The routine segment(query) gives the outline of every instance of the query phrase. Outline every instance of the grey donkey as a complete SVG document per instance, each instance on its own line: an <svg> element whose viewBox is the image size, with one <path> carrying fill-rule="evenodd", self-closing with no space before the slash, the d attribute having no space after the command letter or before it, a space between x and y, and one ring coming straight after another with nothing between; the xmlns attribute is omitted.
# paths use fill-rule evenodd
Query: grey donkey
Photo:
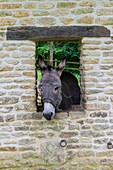
<svg viewBox="0 0 113 170"><path fill-rule="evenodd" d="M68 72L63 71L66 64L66 59L63 59L59 64L57 68L53 68L52 66L46 65L42 57L40 56L39 55L39 60L38 62L42 75L39 86L39 90L41 97L41 98L43 105L43 116L48 120L50 120L54 118L56 113L62 110L69 109L71 105L76 104L80 104L80 88L78 84L77 78L75 76Z"/></svg>

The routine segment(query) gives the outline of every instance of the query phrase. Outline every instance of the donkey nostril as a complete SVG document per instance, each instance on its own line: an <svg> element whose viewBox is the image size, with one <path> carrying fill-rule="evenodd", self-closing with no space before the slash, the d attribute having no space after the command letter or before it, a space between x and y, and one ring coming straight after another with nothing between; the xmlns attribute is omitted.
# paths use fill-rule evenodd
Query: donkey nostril
<svg viewBox="0 0 113 170"><path fill-rule="evenodd" d="M53 112L51 112L51 118L53 116Z"/></svg>
<svg viewBox="0 0 113 170"><path fill-rule="evenodd" d="M43 116L48 120L51 120L53 113L52 112L48 113L48 114L43 112Z"/></svg>

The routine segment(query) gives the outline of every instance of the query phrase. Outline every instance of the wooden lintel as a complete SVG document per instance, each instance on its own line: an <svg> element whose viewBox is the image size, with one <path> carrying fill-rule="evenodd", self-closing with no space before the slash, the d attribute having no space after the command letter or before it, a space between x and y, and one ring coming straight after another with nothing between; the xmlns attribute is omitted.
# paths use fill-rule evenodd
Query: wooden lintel
<svg viewBox="0 0 113 170"><path fill-rule="evenodd" d="M71 40L80 39L83 37L110 37L110 30L105 27L101 26L60 26L44 27L26 26L18 26L14 27L8 27L7 30L7 40L25 40L42 41L48 41L65 40Z"/></svg>

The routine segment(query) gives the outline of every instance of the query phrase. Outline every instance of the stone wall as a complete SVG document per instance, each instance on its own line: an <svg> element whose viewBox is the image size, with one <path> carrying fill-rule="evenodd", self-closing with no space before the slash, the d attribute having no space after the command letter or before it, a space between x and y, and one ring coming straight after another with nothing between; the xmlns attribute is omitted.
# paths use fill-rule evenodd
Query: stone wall
<svg viewBox="0 0 113 170"><path fill-rule="evenodd" d="M99 1L93 0L72 0L68 1L54 0L0 0L0 169L11 170L61 170L89 170L113 170L113 148L108 149L107 145L110 141L113 145L113 81L113 42L112 38L113 32L113 2L109 0L103 0ZM83 110L66 112L58 114L55 119L49 122L42 118L41 113L36 113L36 89L35 66L35 42L31 41L10 41L6 40L7 26L27 26L46 26L91 25L102 25L108 28L111 33L111 37L107 38L99 38L95 37L91 38L84 37L81 41L81 87L84 103ZM67 141L67 147L61 147L60 143L62 139Z"/></svg>

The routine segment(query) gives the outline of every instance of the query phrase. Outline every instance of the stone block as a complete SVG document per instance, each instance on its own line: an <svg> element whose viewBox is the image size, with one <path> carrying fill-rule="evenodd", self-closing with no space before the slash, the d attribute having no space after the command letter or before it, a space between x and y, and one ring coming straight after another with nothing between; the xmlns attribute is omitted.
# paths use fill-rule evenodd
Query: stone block
<svg viewBox="0 0 113 170"><path fill-rule="evenodd" d="M84 48L84 44L87 45L85 44L94 45L100 45L101 44L101 40L100 39L90 38L83 38L82 40L83 46Z"/></svg>
<svg viewBox="0 0 113 170"><path fill-rule="evenodd" d="M22 158L26 159L33 158L31 159L35 158L38 158L39 156L36 152L30 151L26 151L25 153L22 153L21 157L22 155Z"/></svg>
<svg viewBox="0 0 113 170"><path fill-rule="evenodd" d="M15 107L16 111L20 111L29 112L27 113L32 112L36 112L36 105L34 102L25 104L23 103L24 104L19 104L15 105Z"/></svg>
<svg viewBox="0 0 113 170"><path fill-rule="evenodd" d="M103 52L103 57L113 57L113 51L106 51L108 52Z"/></svg>
<svg viewBox="0 0 113 170"><path fill-rule="evenodd" d="M113 65L111 64L107 65L109 64L100 64L100 69L107 70L111 69L112 67L113 69Z"/></svg>
<svg viewBox="0 0 113 170"><path fill-rule="evenodd" d="M85 93L88 94L98 94L103 92L103 90L101 89L96 89L98 88L94 89L96 88L92 89L86 89Z"/></svg>
<svg viewBox="0 0 113 170"><path fill-rule="evenodd" d="M101 130L102 131L98 131L98 130L94 132L93 131L93 136L94 138L105 137L106 136L105 132Z"/></svg>
<svg viewBox="0 0 113 170"><path fill-rule="evenodd" d="M23 114L20 113L18 114L17 115L16 119L19 120L25 120L38 119L41 117L41 114L37 113L21 113Z"/></svg>
<svg viewBox="0 0 113 170"><path fill-rule="evenodd" d="M18 88L18 85L6 85L8 84L4 85L4 87L2 88L7 89L12 89L13 90Z"/></svg>
<svg viewBox="0 0 113 170"><path fill-rule="evenodd" d="M73 18L61 18L62 24L63 22L66 26L67 25L71 24L74 20Z"/></svg>
<svg viewBox="0 0 113 170"><path fill-rule="evenodd" d="M25 51L29 52L33 52L33 50L35 54L35 46L29 46L29 49L28 46L22 45L24 46L20 46L19 49L21 52L27 52ZM35 60L35 57L34 58Z"/></svg>
<svg viewBox="0 0 113 170"><path fill-rule="evenodd" d="M93 12L93 8L90 8L86 7L88 8L82 8L74 9L71 13L75 15L81 15L91 13Z"/></svg>
<svg viewBox="0 0 113 170"><path fill-rule="evenodd" d="M100 48L102 50L112 50L113 48L113 46L111 45L105 45Z"/></svg>
<svg viewBox="0 0 113 170"><path fill-rule="evenodd" d="M37 4L33 2L27 2L24 4L24 8L27 9L35 9L37 6Z"/></svg>
<svg viewBox="0 0 113 170"><path fill-rule="evenodd" d="M73 137L78 136L78 131L70 132L71 131L67 132L61 132L60 137L63 138L69 138Z"/></svg>
<svg viewBox="0 0 113 170"><path fill-rule="evenodd" d="M11 15L13 14L9 11L0 11L0 17L12 16Z"/></svg>
<svg viewBox="0 0 113 170"><path fill-rule="evenodd" d="M20 132L24 131L28 131L29 129L29 127L27 126L19 126L21 127L18 126L14 128L16 132L17 131L22 131Z"/></svg>
<svg viewBox="0 0 113 170"><path fill-rule="evenodd" d="M103 1L102 4L104 7L112 7L113 6L113 2L112 1L108 1L107 3L107 1Z"/></svg>
<svg viewBox="0 0 113 170"><path fill-rule="evenodd" d="M101 18L96 18L96 21L94 21L98 24L105 25L113 25L113 18L111 17L101 17L103 18L99 17Z"/></svg>
<svg viewBox="0 0 113 170"><path fill-rule="evenodd" d="M68 2L59 2L61 3L57 3L57 8L72 8L76 7L76 3Z"/></svg>
<svg viewBox="0 0 113 170"><path fill-rule="evenodd" d="M34 58L35 51L34 53L34 51L30 52L32 51L28 52L26 52L22 53L21 51L17 52L19 51L15 51L12 55L13 58L16 59L20 59L20 58L24 59L28 59L28 60L32 58Z"/></svg>
<svg viewBox="0 0 113 170"><path fill-rule="evenodd" d="M89 115L92 117L100 117L104 118L108 116L107 112L94 112Z"/></svg>
<svg viewBox="0 0 113 170"><path fill-rule="evenodd" d="M98 64L99 62L99 58L95 57L96 58L83 58L81 61L82 65L85 64ZM92 79L93 79L93 78L92 77Z"/></svg>
<svg viewBox="0 0 113 170"><path fill-rule="evenodd" d="M96 124L91 127L96 131L103 131L109 129L109 125L107 124Z"/></svg>
<svg viewBox="0 0 113 170"><path fill-rule="evenodd" d="M13 67L6 65L8 66L0 66L0 71L12 71L13 69Z"/></svg>
<svg viewBox="0 0 113 170"><path fill-rule="evenodd" d="M113 89L110 88L110 89L105 90L104 93L107 94L111 94L112 96L113 92Z"/></svg>
<svg viewBox="0 0 113 170"><path fill-rule="evenodd" d="M17 145L17 141L14 139L5 139L3 143L5 145L13 145L13 147L16 143Z"/></svg>
<svg viewBox="0 0 113 170"><path fill-rule="evenodd" d="M27 138L25 139L20 139L18 142L19 145L28 145L35 144L36 140L35 142L35 139L33 139L29 138L31 139Z"/></svg>
<svg viewBox="0 0 113 170"><path fill-rule="evenodd" d="M15 70L17 71L26 70L35 70L35 65L22 65L18 66L19 65L15 66Z"/></svg>
<svg viewBox="0 0 113 170"><path fill-rule="evenodd" d="M93 53L93 50L83 50L82 52L82 56L91 56L89 57L93 56L97 57L95 56L100 56L100 51L98 50Z"/></svg>
<svg viewBox="0 0 113 170"><path fill-rule="evenodd" d="M112 107L111 106L108 102L108 104L104 103L106 104L97 103L93 103L95 104L85 104L85 108L88 110L94 111L97 110L108 110Z"/></svg>
<svg viewBox="0 0 113 170"><path fill-rule="evenodd" d="M96 2L93 0L94 1L90 0L82 0L79 5L83 7L89 6L90 7L95 7L96 6Z"/></svg>
<svg viewBox="0 0 113 170"><path fill-rule="evenodd" d="M35 85L32 83L30 84L24 84L20 85L20 88L23 89L31 89L29 90L34 89L35 89ZM34 80L33 82L35 82Z"/></svg>
<svg viewBox="0 0 113 170"><path fill-rule="evenodd" d="M88 150L90 151L82 151L76 152L77 157L90 157L95 156L95 155L94 151Z"/></svg>
<svg viewBox="0 0 113 170"><path fill-rule="evenodd" d="M84 71L93 70L93 65L89 65L84 63L84 64L80 66L80 70L86 70Z"/></svg>
<svg viewBox="0 0 113 170"><path fill-rule="evenodd" d="M20 167L20 163L18 162L17 164L15 161L11 160L7 160L5 161L4 162L4 166L7 170L8 167L8 169L13 167L14 169L15 166Z"/></svg>
<svg viewBox="0 0 113 170"><path fill-rule="evenodd" d="M28 95L30 96L22 96L21 99L22 102L33 102L34 101L35 102L36 97L32 95Z"/></svg>
<svg viewBox="0 0 113 170"><path fill-rule="evenodd" d="M56 19L51 17L44 17L37 19L37 23L40 25L46 26L47 25L55 25L56 23Z"/></svg>
<svg viewBox="0 0 113 170"><path fill-rule="evenodd" d="M0 74L0 78L9 78L7 79L11 78L9 79L14 78L21 77L21 73L15 72L8 72L4 74L2 74L4 73ZM11 81L12 83L12 80L8 80Z"/></svg>
<svg viewBox="0 0 113 170"><path fill-rule="evenodd" d="M3 3L5 4L1 3L0 5L0 9L3 9L1 10L6 9L15 9L22 8L22 4L18 3L14 4L12 3L7 4L9 3Z"/></svg>
<svg viewBox="0 0 113 170"><path fill-rule="evenodd" d="M66 163L67 155L66 150L60 146L59 142L57 141L59 140L51 140L53 141L49 140L51 141L42 142L41 145L41 157L43 161L43 164L48 165L64 165L62 164ZM53 149L54 147L54 151Z"/></svg>
<svg viewBox="0 0 113 170"><path fill-rule="evenodd" d="M11 151L12 152L17 150L17 148L16 147L12 147L6 146L8 147L0 147L0 151Z"/></svg>
<svg viewBox="0 0 113 170"><path fill-rule="evenodd" d="M11 26L15 24L16 23L16 19L12 18L0 18L0 26Z"/></svg>
<svg viewBox="0 0 113 170"><path fill-rule="evenodd" d="M80 141L79 138L69 138L71 139L67 139L67 143L69 144L70 143L77 143L77 145Z"/></svg>
<svg viewBox="0 0 113 170"><path fill-rule="evenodd" d="M89 125L82 125L81 129L86 130L91 129L91 126Z"/></svg>
<svg viewBox="0 0 113 170"><path fill-rule="evenodd" d="M45 10L41 9L43 10L33 10L32 14L34 15L32 16L48 16L49 15L49 11L44 9Z"/></svg>
<svg viewBox="0 0 113 170"><path fill-rule="evenodd" d="M28 17L29 16L29 12L25 10L18 10L20 11L16 10L18 11L13 11L12 14L13 17Z"/></svg>
<svg viewBox="0 0 113 170"><path fill-rule="evenodd" d="M99 119L95 119L95 123L108 123L108 119L101 119L97 118Z"/></svg>
<svg viewBox="0 0 113 170"><path fill-rule="evenodd" d="M88 136L90 137L88 138L93 137L93 133L95 133L90 129L88 130L82 130L80 133L81 136L84 137L88 137Z"/></svg>
<svg viewBox="0 0 113 170"><path fill-rule="evenodd" d="M112 64L113 62L113 58L111 57L104 59L100 62L103 64Z"/></svg>
<svg viewBox="0 0 113 170"><path fill-rule="evenodd" d="M79 130L80 126L79 128L79 124L76 124L73 123L69 124L69 130Z"/></svg>
<svg viewBox="0 0 113 170"><path fill-rule="evenodd" d="M11 90L13 91L9 91L8 94L11 96L20 96L24 93L22 91L16 90ZM12 87L12 89L13 89L13 88Z"/></svg>
<svg viewBox="0 0 113 170"><path fill-rule="evenodd" d="M3 133L6 132L12 132L13 130L12 126L8 125L4 127L4 125L1 130Z"/></svg>
<svg viewBox="0 0 113 170"><path fill-rule="evenodd" d="M52 3L47 2L49 3L44 2L46 3L42 3L38 5L39 10L40 9L42 9L46 10L46 9L50 10L50 9L54 8L54 4L51 2Z"/></svg>
<svg viewBox="0 0 113 170"><path fill-rule="evenodd" d="M10 113L13 109L13 107L11 106L7 106L3 107L1 104L0 111L3 113Z"/></svg>
<svg viewBox="0 0 113 170"><path fill-rule="evenodd" d="M109 9L106 8L104 9L100 9L96 11L96 14L99 16L105 15L103 16L108 15L113 15L113 9L107 8Z"/></svg>
<svg viewBox="0 0 113 170"><path fill-rule="evenodd" d="M82 48L82 50L95 50L95 51L100 49L100 46L98 45L93 45L89 44L91 45L87 44L84 44Z"/></svg>
<svg viewBox="0 0 113 170"><path fill-rule="evenodd" d="M35 77L35 72L23 72L23 75L29 77Z"/></svg>
<svg viewBox="0 0 113 170"><path fill-rule="evenodd" d="M18 103L19 99L20 98L14 97L3 97L1 98L0 99L0 105L3 105L14 104Z"/></svg>
<svg viewBox="0 0 113 170"><path fill-rule="evenodd" d="M93 24L94 20L94 17L92 16L86 16L82 17L78 19L77 18L77 23L80 24Z"/></svg>
<svg viewBox="0 0 113 170"><path fill-rule="evenodd" d="M7 122L11 122L15 121L15 115L6 115L5 118L6 123Z"/></svg>
<svg viewBox="0 0 113 170"><path fill-rule="evenodd" d="M24 18L20 20L20 24L23 25L33 25L37 22L36 21L34 18L29 18L31 17L27 18Z"/></svg>
<svg viewBox="0 0 113 170"><path fill-rule="evenodd" d="M65 9L59 10L61 9L52 9L54 10L50 11L50 15L58 17L56 16L65 16L69 14L69 10L68 12L67 9L63 8Z"/></svg>
<svg viewBox="0 0 113 170"><path fill-rule="evenodd" d="M6 62L6 63L10 65L14 65L13 66L18 64L19 62L18 58L17 60L15 59L8 59L4 61Z"/></svg>

